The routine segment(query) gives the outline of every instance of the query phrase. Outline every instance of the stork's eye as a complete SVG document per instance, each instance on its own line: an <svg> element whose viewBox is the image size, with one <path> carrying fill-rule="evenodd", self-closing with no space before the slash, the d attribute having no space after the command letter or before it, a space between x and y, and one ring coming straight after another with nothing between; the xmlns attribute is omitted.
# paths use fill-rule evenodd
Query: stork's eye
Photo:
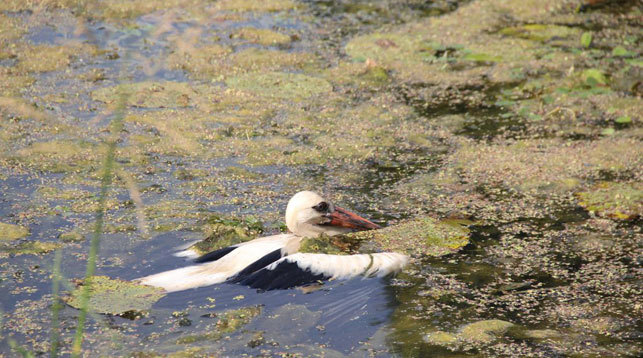
<svg viewBox="0 0 643 358"><path fill-rule="evenodd" d="M329 204L326 202L322 201L322 202L312 207L312 208L318 212L323 213L327 213L329 208Z"/></svg>

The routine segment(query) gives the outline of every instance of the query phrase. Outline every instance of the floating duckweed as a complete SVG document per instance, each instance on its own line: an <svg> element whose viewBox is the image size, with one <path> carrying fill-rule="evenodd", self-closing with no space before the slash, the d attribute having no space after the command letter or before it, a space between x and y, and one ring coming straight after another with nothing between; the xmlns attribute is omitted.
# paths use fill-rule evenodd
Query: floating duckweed
<svg viewBox="0 0 643 358"><path fill-rule="evenodd" d="M5 246L0 246L0 252L15 255L17 256L27 254L35 255L48 253L60 247L61 245L57 243L49 242L32 241L28 241L20 244L16 246L11 247Z"/></svg>
<svg viewBox="0 0 643 358"><path fill-rule="evenodd" d="M303 240L300 247L299 252L308 253L320 253L336 255L343 255L351 253L348 249L349 244L344 240L340 237L330 237L323 235L316 238L307 238Z"/></svg>
<svg viewBox="0 0 643 358"><path fill-rule="evenodd" d="M199 335L190 335L182 337L177 340L177 344L188 344L201 341L215 341L220 339L226 334L232 333L251 322L256 317L261 314L262 310L261 306L251 306L238 309L226 311L222 313L217 313L217 321L207 329L208 333Z"/></svg>
<svg viewBox="0 0 643 358"><path fill-rule="evenodd" d="M244 219L228 218L221 217L217 215L213 215L208 219L206 224L201 228L206 238L192 246L191 248L200 254L204 254L216 250L253 239L264 230L263 224L253 217L248 217Z"/></svg>
<svg viewBox="0 0 643 358"><path fill-rule="evenodd" d="M378 230L366 231L350 234L347 236L362 240L370 240L382 250L403 252L415 255L441 256L458 250L468 244L469 231L466 226L472 222L453 220L438 221L429 217L423 217L398 224Z"/></svg>
<svg viewBox="0 0 643 358"><path fill-rule="evenodd" d="M458 338L457 336L451 333L442 331L436 331L427 334L424 339L428 343L434 345L438 345L443 346L450 345L457 342Z"/></svg>
<svg viewBox="0 0 643 358"><path fill-rule="evenodd" d="M618 220L631 220L641 216L643 212L643 184L639 183L623 183L603 182L584 192L580 192L576 194L580 205L589 211L594 213L599 216L606 217Z"/></svg>
<svg viewBox="0 0 643 358"><path fill-rule="evenodd" d="M297 3L290 0L266 0L262 1L248 0L221 0L216 3L216 7L221 10L240 11L247 11L270 12L280 11L293 9L297 7Z"/></svg>
<svg viewBox="0 0 643 358"><path fill-rule="evenodd" d="M94 276L92 279L92 285L90 291L90 298L88 307L92 311L107 314L118 315L133 311L146 311L150 309L154 303L165 295L164 291L159 288L141 285L129 281L125 281L117 279L112 279L106 276ZM83 290L82 283L65 298L66 302L71 306L75 308L80 309L81 298Z"/></svg>
<svg viewBox="0 0 643 358"><path fill-rule="evenodd" d="M42 170L54 172L62 172L85 171L91 169L96 162L98 157L102 154L102 150L98 150L94 144L82 141L60 140L54 140L46 142L37 142L17 152L17 159L29 166Z"/></svg>
<svg viewBox="0 0 643 358"><path fill-rule="evenodd" d="M20 73L29 72L45 72L61 70L67 68L70 64L73 57L79 54L94 56L97 51L96 47L85 44L77 44L73 43L65 46L37 45L31 45L24 48L17 48L15 53L18 61L15 67Z"/></svg>
<svg viewBox="0 0 643 358"><path fill-rule="evenodd" d="M263 96L295 100L306 98L313 96L331 92L333 87L326 81L320 78L299 74L276 72L270 72L266 73L251 73L231 78L226 80L226 84L231 87L239 90L246 91Z"/></svg>
<svg viewBox="0 0 643 358"><path fill-rule="evenodd" d="M199 94L188 84L183 82L178 82L166 81L164 82L142 82L102 88L92 92L92 99L107 103L115 103L123 91L129 94L127 98L127 104L134 107L153 108L170 108L185 107L189 106L193 98Z"/></svg>
<svg viewBox="0 0 643 358"><path fill-rule="evenodd" d="M11 224L4 223L0 222L0 242L12 241L28 236L29 232L28 228L19 225Z"/></svg>
<svg viewBox="0 0 643 358"><path fill-rule="evenodd" d="M510 328L514 326L514 324L510 322L494 319L492 320L485 320L471 323L463 327L458 335L459 339L470 342L487 343L496 339L496 337L506 332Z"/></svg>
<svg viewBox="0 0 643 358"><path fill-rule="evenodd" d="M267 29L262 29L247 27L239 30L234 36L246 40L250 42L259 44L267 46L272 45L284 45L289 44L291 40L290 36L283 34Z"/></svg>
<svg viewBox="0 0 643 358"><path fill-rule="evenodd" d="M580 33L580 29L564 26L553 25L545 24L529 24L520 26L505 28L499 31L500 34L509 36L513 36L540 42L548 42L554 39L573 38L577 38ZM591 34L590 36L589 42L591 42ZM590 47L588 45L584 47Z"/></svg>

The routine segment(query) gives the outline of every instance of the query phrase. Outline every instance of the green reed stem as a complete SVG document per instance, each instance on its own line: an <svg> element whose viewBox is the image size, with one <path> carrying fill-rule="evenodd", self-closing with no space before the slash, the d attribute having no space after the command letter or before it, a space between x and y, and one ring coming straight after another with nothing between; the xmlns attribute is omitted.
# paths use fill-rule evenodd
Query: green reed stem
<svg viewBox="0 0 643 358"><path fill-rule="evenodd" d="M60 335L59 322L59 312L62 307L59 296L61 276L62 249L56 249L54 257L52 284L52 294L53 298L52 311L52 319L50 357L54 358L58 356L58 351Z"/></svg>
<svg viewBox="0 0 643 358"><path fill-rule="evenodd" d="M123 127L123 121L128 94L121 90L112 121L111 122L111 137L107 143L107 152L103 163L101 177L101 186L98 201L98 207L96 213L96 221L90 243L89 255L87 261L85 278L83 284L83 290L80 297L80 308L74 340L72 348L72 358L80 357L84 332L84 327L88 310L92 283L95 272L101 236L104 224L105 208L105 204L108 191L112 183L116 148L119 135Z"/></svg>

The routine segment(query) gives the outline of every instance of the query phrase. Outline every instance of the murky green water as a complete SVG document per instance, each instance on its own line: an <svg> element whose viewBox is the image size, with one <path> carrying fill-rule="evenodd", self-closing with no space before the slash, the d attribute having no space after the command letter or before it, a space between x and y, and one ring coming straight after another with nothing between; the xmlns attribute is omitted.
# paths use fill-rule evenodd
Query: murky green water
<svg viewBox="0 0 643 358"><path fill-rule="evenodd" d="M187 264L171 255L177 248L204 238L203 226L212 215L260 220L267 234L279 232L287 198L299 190L315 190L387 227L417 217L470 220L469 245L441 257L416 256L412 265L395 278L332 282L313 292L294 290L262 292L227 284L168 294L142 314L90 315L84 349L85 356L397 356L639 356L641 352L641 167L641 13L636 1L582 7L581 1L302 1L84 1L53 0L36 3L8 0L0 6L0 215L0 304L3 310L0 355L16 356L15 344L40 355L49 351L51 324L51 275L55 248L63 251L64 291L71 291L84 273L100 182L100 169L119 91L129 91L123 131L119 134L114 182L107 199L106 225L101 240L97 274L127 280ZM79 310L67 305L60 312L63 353L70 349ZM404 236L394 246L404 247Z"/></svg>

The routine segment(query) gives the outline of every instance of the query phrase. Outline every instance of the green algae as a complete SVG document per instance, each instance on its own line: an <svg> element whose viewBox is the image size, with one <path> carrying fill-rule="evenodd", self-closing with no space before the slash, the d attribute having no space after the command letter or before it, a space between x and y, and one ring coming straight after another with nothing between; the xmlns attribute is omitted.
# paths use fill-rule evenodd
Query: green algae
<svg viewBox="0 0 643 358"><path fill-rule="evenodd" d="M267 0L263 1L243 0L224 0L216 2L216 8L220 10L235 11L245 11L268 12L272 12L289 10L297 8L297 3L290 0Z"/></svg>
<svg viewBox="0 0 643 358"><path fill-rule="evenodd" d="M7 245L0 246L0 252L6 254L18 256L23 255L36 255L45 254L55 250L61 246L60 244L51 242L31 241L26 241L28 242L23 242L15 246L5 246Z"/></svg>
<svg viewBox="0 0 643 358"><path fill-rule="evenodd" d="M432 345L446 346L454 344L458 341L458 336L454 334L448 332L440 331L435 331L427 334L424 338L426 342Z"/></svg>
<svg viewBox="0 0 643 358"><path fill-rule="evenodd" d="M105 87L92 92L92 99L110 104L117 102L119 97L123 91L129 94L127 98L127 105L132 107L153 108L175 108L186 107L190 105L193 98L199 94L187 83L166 81L160 82L148 81L121 85L112 87Z"/></svg>
<svg viewBox="0 0 643 358"><path fill-rule="evenodd" d="M208 77L219 75L220 69L227 54L232 50L226 46L215 44L205 45L195 48L179 49L169 55L167 59L167 67L174 69L181 69L189 72L199 78Z"/></svg>
<svg viewBox="0 0 643 358"><path fill-rule="evenodd" d="M2 58L2 54L4 51L4 47L10 42L15 40L19 38L26 32L27 28L20 19L13 17L8 16L0 12L0 44L3 48L0 51L0 58Z"/></svg>
<svg viewBox="0 0 643 358"><path fill-rule="evenodd" d="M247 91L258 95L282 99L299 100L331 92L333 87L326 81L320 78L299 74L276 72L270 72L266 73L251 73L227 79L226 84L230 87L238 90Z"/></svg>
<svg viewBox="0 0 643 358"><path fill-rule="evenodd" d="M247 217L243 219L220 217L222 216L214 215L207 219L206 223L201 228L204 235L205 239L190 247L199 254L204 254L216 250L251 240L257 237L257 235L264 231L263 224L253 217Z"/></svg>
<svg viewBox="0 0 643 358"><path fill-rule="evenodd" d="M0 96L9 98L16 97L20 96L20 91L25 89L32 85L36 80L30 75L22 74L18 74L14 72L9 68L5 67L0 67ZM6 108L6 104L4 102L2 106L4 113L4 108ZM2 101L5 102L6 100Z"/></svg>
<svg viewBox="0 0 643 358"><path fill-rule="evenodd" d="M46 200L71 200L88 198L93 195L88 191L80 189L69 189L67 190L51 186L40 186L37 190L38 195L42 197Z"/></svg>
<svg viewBox="0 0 643 358"><path fill-rule="evenodd" d="M472 222L453 220L445 220L441 221L428 217L423 217L402 222L379 230L367 231L349 234L348 237L364 241L369 241L375 244L379 249L402 252L418 256L441 256L458 250L468 244L469 240L469 231L466 226Z"/></svg>
<svg viewBox="0 0 643 358"><path fill-rule="evenodd" d="M558 40L567 38L576 40L581 33L581 29L564 26L545 24L528 24L520 26L505 28L499 31L500 34L509 36L513 36L540 42L549 42L555 39Z"/></svg>
<svg viewBox="0 0 643 358"><path fill-rule="evenodd" d="M62 46L42 45L35 45L19 46L15 48L11 48L11 51L18 61L14 68L19 73L38 73L63 70L71 64L74 58L80 54L84 55L94 56L97 52L96 47L82 43L71 43Z"/></svg>
<svg viewBox="0 0 643 358"><path fill-rule="evenodd" d="M316 238L307 238L301 242L301 245L298 252L307 253L321 253L335 255L345 255L350 253L349 247L352 244L345 239L349 238L337 237L330 237L323 235Z"/></svg>
<svg viewBox="0 0 643 358"><path fill-rule="evenodd" d="M262 310L262 306L251 306L232 310L229 310L222 313L217 313L217 318L216 322L208 327L208 333L197 335L187 335L177 339L177 344L189 344L202 341L215 341L220 339L227 335L236 331L248 324L255 318L261 314Z"/></svg>
<svg viewBox="0 0 643 358"><path fill-rule="evenodd" d="M259 71L263 72L290 69L298 70L316 66L317 60L314 55L304 52L290 52L272 49L266 49L251 47L233 53L230 48L216 44L192 48L188 48L172 53L168 58L168 67L188 71L194 78L201 78L219 80L241 73Z"/></svg>
<svg viewBox="0 0 643 358"><path fill-rule="evenodd" d="M133 123L147 132L156 135L138 135L131 138L132 147L137 149L133 151L123 151L127 155L134 155L145 160L141 155L147 152L159 153L169 155L204 155L208 154L202 143L210 135L206 129L208 119L205 113L195 111L175 110L171 109L159 111L128 115L125 119L126 124ZM151 132L150 128L155 128Z"/></svg>
<svg viewBox="0 0 643 358"><path fill-rule="evenodd" d="M510 328L514 326L514 324L510 322L494 319L490 320L485 320L472 323L466 325L459 331L458 337L464 341L478 343L488 343L493 341L500 335L505 333Z"/></svg>
<svg viewBox="0 0 643 358"><path fill-rule="evenodd" d="M110 278L105 276L94 276L91 283L89 304L88 306L90 310L95 312L114 315L120 315L135 311L135 312L148 311L156 301L157 301L166 295L162 289ZM75 308L80 309L81 296L83 291L83 284L71 292L65 299L68 304Z"/></svg>
<svg viewBox="0 0 643 358"><path fill-rule="evenodd" d="M643 211L643 185L640 183L624 183L604 182L596 185L587 191L577 193L578 203L587 210L599 216L610 218L617 220L631 220L640 217Z"/></svg>
<svg viewBox="0 0 643 358"><path fill-rule="evenodd" d="M80 232L77 230L72 230L60 234L59 237L58 237L60 241L67 243L74 242L82 242L85 240L85 236Z"/></svg>
<svg viewBox="0 0 643 358"><path fill-rule="evenodd" d="M268 29L262 29L249 27L245 27L238 30L233 36L245 40L249 42L267 46L288 45L291 41L291 37L287 35Z"/></svg>
<svg viewBox="0 0 643 358"><path fill-rule="evenodd" d="M29 229L23 226L12 224L4 223L0 222L0 242L6 242L16 240L25 237L29 235Z"/></svg>
<svg viewBox="0 0 643 358"><path fill-rule="evenodd" d="M36 169L58 173L63 172L87 171L95 165L102 150L92 143L84 141L62 140L53 140L45 142L36 142L23 149L18 150L15 159L28 166Z"/></svg>

